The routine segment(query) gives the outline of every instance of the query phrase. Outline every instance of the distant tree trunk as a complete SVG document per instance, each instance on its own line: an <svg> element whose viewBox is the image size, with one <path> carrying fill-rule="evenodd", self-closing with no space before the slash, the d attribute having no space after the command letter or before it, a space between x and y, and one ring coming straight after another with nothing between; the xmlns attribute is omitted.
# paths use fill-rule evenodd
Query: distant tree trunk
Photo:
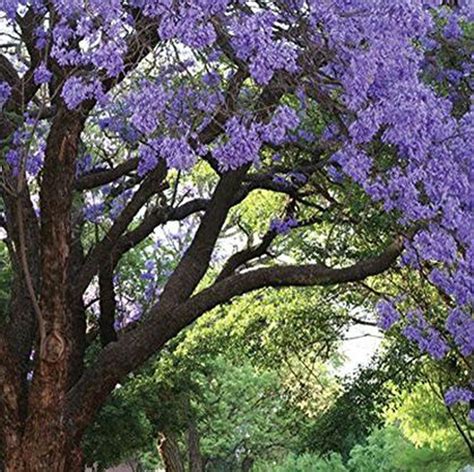
<svg viewBox="0 0 474 472"><path fill-rule="evenodd" d="M241 467L242 472L250 472L251 469L254 463L254 459L250 456L246 456L242 463L242 469Z"/></svg>
<svg viewBox="0 0 474 472"><path fill-rule="evenodd" d="M203 472L204 469L203 464L203 458L201 454L200 447L200 439L199 434L195 420L193 417L190 421L187 434L188 444L188 452L189 468L189 472Z"/></svg>
<svg viewBox="0 0 474 472"><path fill-rule="evenodd" d="M158 450L163 461L166 472L184 472L184 467L182 459L177 442L176 441L173 434L161 432L159 436Z"/></svg>

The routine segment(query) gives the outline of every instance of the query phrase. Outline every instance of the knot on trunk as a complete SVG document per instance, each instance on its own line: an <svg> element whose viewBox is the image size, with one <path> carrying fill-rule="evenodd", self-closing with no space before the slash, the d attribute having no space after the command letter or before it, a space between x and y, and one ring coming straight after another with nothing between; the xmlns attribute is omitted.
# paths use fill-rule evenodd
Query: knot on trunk
<svg viewBox="0 0 474 472"><path fill-rule="evenodd" d="M56 331L54 331L47 335L42 342L41 347L41 356L44 361L51 363L55 363L61 360L65 352L66 344L64 337Z"/></svg>

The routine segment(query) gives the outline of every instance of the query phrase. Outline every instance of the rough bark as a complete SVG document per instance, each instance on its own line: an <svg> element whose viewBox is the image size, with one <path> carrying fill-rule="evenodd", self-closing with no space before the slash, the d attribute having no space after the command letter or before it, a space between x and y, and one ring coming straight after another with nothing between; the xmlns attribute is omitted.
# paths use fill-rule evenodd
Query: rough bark
<svg viewBox="0 0 474 472"><path fill-rule="evenodd" d="M64 410L72 349L71 329L74 312L68 296L69 261L71 254L71 215L72 193L79 136L82 130L82 121L72 113L58 113L48 139L40 193L41 223L40 243L41 249L41 279L37 312L39 334L35 360L35 369L29 392L28 415L24 425L16 426L16 435L6 439L6 471L62 472L68 470L79 470L80 462L76 458L76 448L68 431Z"/></svg>
<svg viewBox="0 0 474 472"><path fill-rule="evenodd" d="M160 455L162 459L166 472L184 472L184 467L183 462L179 448L175 438L172 433L167 433L161 432L159 436L158 449Z"/></svg>
<svg viewBox="0 0 474 472"><path fill-rule="evenodd" d="M200 438L196 423L194 419L195 418L191 418L188 427L187 436L188 454L189 472L204 472L204 463L200 448Z"/></svg>

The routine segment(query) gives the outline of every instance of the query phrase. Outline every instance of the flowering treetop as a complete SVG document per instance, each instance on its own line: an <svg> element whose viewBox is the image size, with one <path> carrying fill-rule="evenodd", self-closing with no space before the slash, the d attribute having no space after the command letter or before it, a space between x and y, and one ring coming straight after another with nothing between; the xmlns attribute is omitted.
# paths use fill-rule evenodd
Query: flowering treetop
<svg viewBox="0 0 474 472"><path fill-rule="evenodd" d="M438 0L275 0L271 1L219 0L178 1L170 0L0 0L3 28L0 58L0 137L2 141L5 216L44 339L65 320L55 314L53 291L61 299L82 300L89 289L99 291L101 333L104 344L117 341L114 290L120 258L169 221L189 222L190 236L181 260L164 275L159 296L144 315L146 328L125 335L100 358L101 368L108 368L119 350L121 363L138 340L145 344L107 381L104 391L205 310L247 291L266 286L329 284L359 279L383 271L396 260L404 243L402 263L427 274L428 282L439 290L446 302L446 319L441 322L405 297L382 301L380 307L382 328L401 322L405 335L438 360L454 349L466 361L473 353L474 226L470 182L474 149L474 110L471 104L473 59L468 40L474 15L471 1L448 7ZM337 203L317 180L337 186L350 179L397 221L395 241L379 258L362 261L347 269L334 269L314 263L300 266L271 266L242 272L248 261L258 262L278 235L316 223L322 207L307 205L305 198L317 189L327 196L323 213ZM260 188L287 198L258 245L228 257L214 284L190 298L206 272L229 210ZM54 277L47 276L46 258L59 250L62 234L67 247L75 237L75 249L61 253ZM198 190L193 176L204 165L211 169L213 189ZM105 233L94 245L80 233L88 224L99 225ZM175 322L167 325L170 333L144 340L173 311ZM77 392L98 392L91 387L95 374L83 376ZM143 273L143 280L156 279L158 269L149 263ZM74 290L58 289L69 284ZM149 203L158 195L159 204Z"/></svg>

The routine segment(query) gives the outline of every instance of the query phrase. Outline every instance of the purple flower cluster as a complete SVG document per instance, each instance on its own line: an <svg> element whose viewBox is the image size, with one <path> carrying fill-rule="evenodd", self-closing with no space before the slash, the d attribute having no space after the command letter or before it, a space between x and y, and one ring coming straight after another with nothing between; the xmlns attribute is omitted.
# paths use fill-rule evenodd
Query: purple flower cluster
<svg viewBox="0 0 474 472"><path fill-rule="evenodd" d="M377 303L378 323L377 323L380 328L385 331L391 328L394 324L400 320L401 316L397 309L396 309L391 301L386 300L382 300Z"/></svg>
<svg viewBox="0 0 474 472"><path fill-rule="evenodd" d="M11 88L9 84L7 82L1 81L0 82L0 110L1 112L3 106L6 102L10 96L11 92Z"/></svg>
<svg viewBox="0 0 474 472"><path fill-rule="evenodd" d="M47 83L52 79L52 75L51 71L48 70L46 64L42 63L35 69L34 74L34 80L37 85L39 85Z"/></svg>
<svg viewBox="0 0 474 472"><path fill-rule="evenodd" d="M7 151L5 155L5 159L11 169L13 174L16 175L19 173L21 160L21 152L17 149L12 148Z"/></svg>
<svg viewBox="0 0 474 472"><path fill-rule="evenodd" d="M150 140L145 144L140 144L138 151L139 160L138 171L139 176L143 176L155 168L158 163L159 157L158 150L162 140Z"/></svg>
<svg viewBox="0 0 474 472"><path fill-rule="evenodd" d="M458 403L470 403L470 401L474 400L474 393L471 389L455 386L450 388L445 392L444 399L446 405L450 407Z"/></svg>
<svg viewBox="0 0 474 472"><path fill-rule="evenodd" d="M157 128L159 123L160 115L164 112L169 96L161 85L142 80L140 84L139 90L131 95L130 100L133 105L131 105L133 111L131 117L131 121L138 130L144 134L152 134Z"/></svg>
<svg viewBox="0 0 474 472"><path fill-rule="evenodd" d="M103 100L104 98L102 87L98 81L86 81L84 78L73 76L66 80L60 94L69 110L73 110L78 108L85 100L92 99Z"/></svg>
<svg viewBox="0 0 474 472"><path fill-rule="evenodd" d="M180 170L186 170L191 168L195 164L197 157L195 153L185 138L164 138L161 144L160 151L160 155L166 160L168 167Z"/></svg>
<svg viewBox="0 0 474 472"><path fill-rule="evenodd" d="M326 39L336 53L333 60L324 67L324 73L343 84L343 99L354 118L345 118L349 134L332 160L347 175L360 184L374 200L382 201L386 211L398 211L402 225L422 227L407 248L404 261L417 269L426 261L438 264L429 277L438 288L453 298L465 314L474 301L474 219L472 209L472 185L470 174L474 152L474 107L458 118L453 115L453 101L436 94L434 88L422 81L422 51L414 45L418 39L424 44L435 27L429 7L438 5L419 2L391 1L369 2L357 0L349 2L335 2L337 8L329 8L325 2L311 2L311 21L324 30ZM409 323L403 331L407 337L417 343L421 350L438 359L443 358L449 348L437 329L429 324L419 313L408 316ZM467 317L457 312L450 314L448 331L463 352L472 352L472 331ZM464 7L456 10L442 9L446 17L444 37L453 43L462 37L461 21L471 16L472 11ZM378 173L377 157L372 156L367 145L376 135L397 157L388 169ZM380 324L389 327L399 317L384 304ZM450 79L459 82L464 76L462 72L448 72ZM334 165L330 174L336 180L341 179ZM428 41L431 50L437 51L440 45ZM331 132L329 139L337 138L337 133ZM331 93L331 85L327 84L326 91Z"/></svg>
<svg viewBox="0 0 474 472"><path fill-rule="evenodd" d="M364 151L359 149L354 146L349 146L339 151L332 156L331 161L340 165L343 171L355 181L362 184L366 182L373 164L371 159Z"/></svg>
<svg viewBox="0 0 474 472"><path fill-rule="evenodd" d="M274 25L278 20L278 16L271 12L262 12L249 15L244 15L240 18L236 18L233 26L234 36L232 40L232 44L239 58L249 62L251 75L258 84L265 84L269 82L275 72L279 70L285 70L289 72L294 72L297 68L296 62L297 58L297 53L295 47L291 44L279 39L275 39L274 34Z"/></svg>
<svg viewBox="0 0 474 472"><path fill-rule="evenodd" d="M105 204L102 202L94 203L90 203L85 205L83 209L84 217L89 222L97 224L103 219L105 210Z"/></svg>
<svg viewBox="0 0 474 472"><path fill-rule="evenodd" d="M421 352L426 352L433 358L437 360L443 359L449 350L448 346L441 336L440 332L430 325L419 311L414 311L409 313L407 317L408 321L408 325L403 330L403 334L410 340L416 343Z"/></svg>
<svg viewBox="0 0 474 472"><path fill-rule="evenodd" d="M147 260L145 263L145 270L141 273L140 277L142 280L151 281L155 279L156 275L156 265L155 261L151 260Z"/></svg>
<svg viewBox="0 0 474 472"><path fill-rule="evenodd" d="M197 155L188 142L187 138L173 138L167 137L163 138L151 139L146 143L139 146L138 152L140 161L139 162L138 173L142 176L155 168L160 158L164 158L169 168L180 170L187 170L194 166L197 159Z"/></svg>
<svg viewBox="0 0 474 472"><path fill-rule="evenodd" d="M273 144L278 145L282 144L286 140L288 130L293 130L298 127L300 120L295 110L288 106L280 106L276 111L271 120L267 125L264 125L261 133L263 141Z"/></svg>
<svg viewBox="0 0 474 472"><path fill-rule="evenodd" d="M225 143L213 150L213 154L223 170L235 169L245 164L259 161L259 153L262 143L259 126L255 124L246 125L243 121L237 118L233 118L226 123L226 134L227 140Z"/></svg>
<svg viewBox="0 0 474 472"><path fill-rule="evenodd" d="M131 189L127 189L112 201L110 211L110 217L113 221L119 216L134 193Z"/></svg>
<svg viewBox="0 0 474 472"><path fill-rule="evenodd" d="M451 312L446 321L446 328L452 336L456 344L464 356L470 356L474 351L474 319L465 312L459 308L455 308Z"/></svg>
<svg viewBox="0 0 474 472"><path fill-rule="evenodd" d="M278 234L283 235L287 234L294 228L298 226L298 222L294 217L290 217L285 219L272 219L270 223L270 230L275 232Z"/></svg>

